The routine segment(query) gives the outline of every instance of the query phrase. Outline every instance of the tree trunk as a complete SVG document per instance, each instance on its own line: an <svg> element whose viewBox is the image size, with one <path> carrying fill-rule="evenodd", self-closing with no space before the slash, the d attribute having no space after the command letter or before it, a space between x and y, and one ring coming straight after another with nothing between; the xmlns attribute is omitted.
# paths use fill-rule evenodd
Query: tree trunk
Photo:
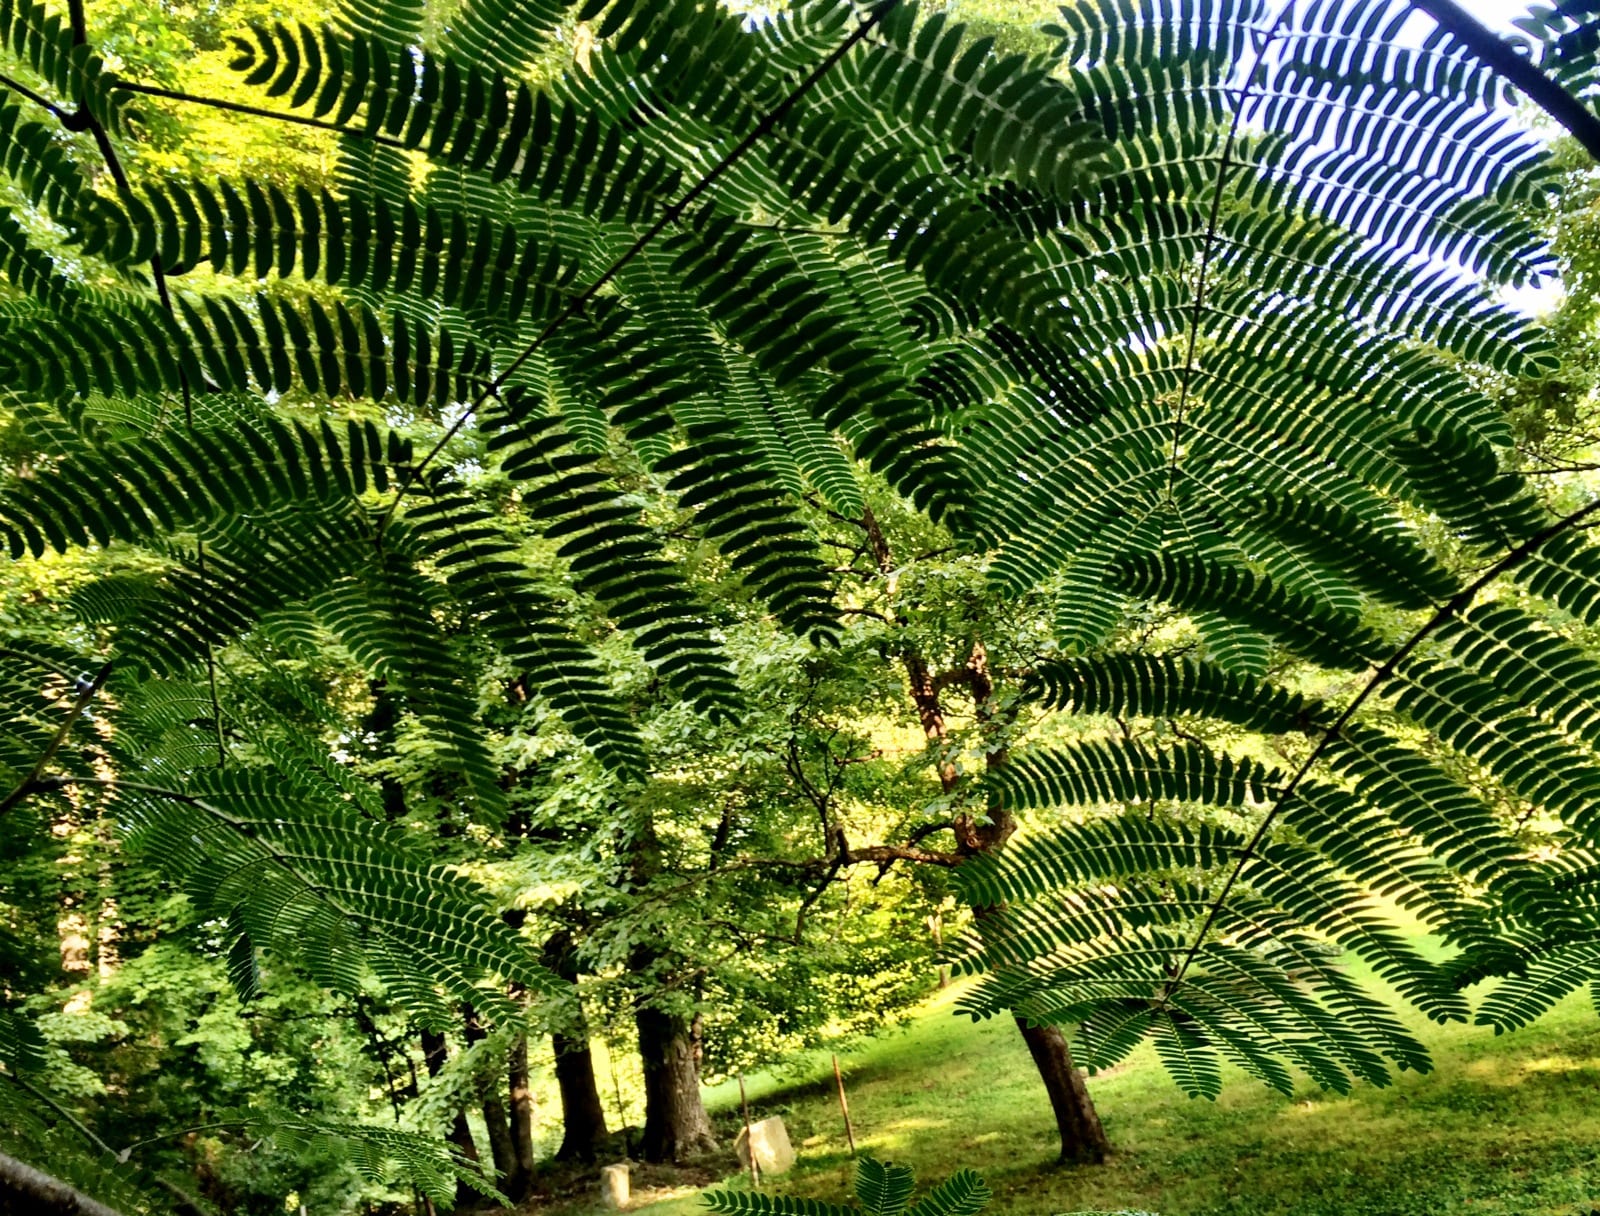
<svg viewBox="0 0 1600 1216"><path fill-rule="evenodd" d="M123 1216L120 1212L78 1191L66 1183L5 1154L0 1152L0 1213L27 1213L31 1216Z"/></svg>
<svg viewBox="0 0 1600 1216"><path fill-rule="evenodd" d="M444 1033L423 1029L420 1036L425 1066L430 1077L437 1076L442 1070L447 1058L447 1042ZM464 1112L458 1108L447 1137L471 1162L479 1162L481 1157ZM461 1209L471 1206L477 1197L477 1191L458 1181L454 1207Z"/></svg>
<svg viewBox="0 0 1600 1216"><path fill-rule="evenodd" d="M687 1019L644 1004L635 1010L645 1088L646 1112L641 1153L647 1162L678 1161L718 1147L715 1135L701 1098L690 1023Z"/></svg>
<svg viewBox="0 0 1600 1216"><path fill-rule="evenodd" d="M577 999L578 963L571 932L560 928L545 941L542 960L548 969L573 986L574 1016L567 1025L570 1033L552 1032L551 1039L563 1118L563 1140L555 1156L558 1161L595 1161L607 1136L605 1117L596 1079L587 1026L581 1001Z"/></svg>
<svg viewBox="0 0 1600 1216"><path fill-rule="evenodd" d="M595 1161L607 1136L607 1130L602 1102L599 1093L590 1045L587 1037L571 1037L555 1032L552 1036L556 1077L560 1093L563 1119L563 1139L556 1155L558 1160Z"/></svg>
<svg viewBox="0 0 1600 1216"><path fill-rule="evenodd" d="M954 794L961 780L951 754L948 724L941 697L943 687L965 686L970 693L977 721L986 743L985 768L992 775L1010 762L1005 732L1015 711L997 707L992 673L985 644L980 637L972 642L968 659L962 668L935 675L915 646L901 651L911 698L931 748L944 794ZM1016 1020L1051 1102L1061 1137L1060 1161L1099 1164L1110 1148L1082 1076L1074 1066L1063 1033L1056 1027L1030 1027L1020 1017ZM966 809L955 814L952 825L960 855L969 858L999 851L1018 827L1014 816L999 802L991 798L981 818ZM871 510L865 509L862 523L877 564L886 579L893 577L894 564L886 539ZM974 908L974 915L981 918L988 909Z"/></svg>
<svg viewBox="0 0 1600 1216"><path fill-rule="evenodd" d="M484 1119L495 1171L498 1180L505 1188L509 1188L516 1172L516 1156L505 1104L497 1092L492 1090L485 1093L481 1105L481 1112Z"/></svg>
<svg viewBox="0 0 1600 1216"><path fill-rule="evenodd" d="M1035 1026L1018 1017L1016 1023L1043 1081L1055 1115L1061 1140L1060 1162L1079 1164L1101 1164L1110 1151L1110 1146L1086 1086L1084 1075L1075 1067L1064 1033L1056 1026Z"/></svg>
<svg viewBox="0 0 1600 1216"><path fill-rule="evenodd" d="M482 1094L480 1108L484 1120L497 1182L508 1183L513 1179L516 1169L516 1157L505 1103L500 1096L499 1081L488 1083ZM466 1042L470 1045L483 1040L487 1035L471 1005L463 1007Z"/></svg>
<svg viewBox="0 0 1600 1216"><path fill-rule="evenodd" d="M527 1037L518 1035L510 1050L508 1073L509 1085L509 1119L515 1170L507 1180L506 1193L515 1200L524 1201L530 1194L534 1168L533 1133L534 1109L529 1076Z"/></svg>

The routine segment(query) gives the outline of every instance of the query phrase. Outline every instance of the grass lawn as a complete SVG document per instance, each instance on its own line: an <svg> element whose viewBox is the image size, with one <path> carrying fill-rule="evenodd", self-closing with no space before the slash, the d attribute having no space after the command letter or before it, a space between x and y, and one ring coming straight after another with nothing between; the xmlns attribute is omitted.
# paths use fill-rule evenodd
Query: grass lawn
<svg viewBox="0 0 1600 1216"><path fill-rule="evenodd" d="M1024 1216L1122 1208L1145 1209L1166 1216L1457 1216L1587 1216L1600 1209L1600 1023L1585 1002L1571 1000L1528 1030L1498 1038L1482 1028L1423 1026L1437 1066L1429 1075L1403 1074L1390 1089L1362 1088L1345 1097L1306 1088L1287 1100L1236 1074L1216 1103L1186 1099L1172 1085L1149 1050L1089 1082L1117 1156L1103 1168L1056 1168L1053 1120L1020 1038L1008 1021L973 1024L952 1014L946 994L905 1029L885 1035L842 1060L859 1148L885 1159L912 1165L925 1183L964 1165L979 1169L997 1195L990 1213ZM853 1172L825 1055L798 1078L747 1077L753 1118L781 1114L801 1158L796 1170L764 1188L836 1200L846 1196ZM694 1190L646 1173L635 1180L636 1211L675 1216L702 1211ZM713 1114L730 1141L739 1121L737 1085L722 1085L707 1095ZM559 1204L575 1214L590 1205Z"/></svg>

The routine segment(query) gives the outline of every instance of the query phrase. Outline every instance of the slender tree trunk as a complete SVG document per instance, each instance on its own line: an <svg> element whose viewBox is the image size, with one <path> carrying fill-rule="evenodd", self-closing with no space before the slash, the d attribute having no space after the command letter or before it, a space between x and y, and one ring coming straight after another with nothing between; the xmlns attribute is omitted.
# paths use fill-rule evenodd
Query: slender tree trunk
<svg viewBox="0 0 1600 1216"><path fill-rule="evenodd" d="M594 1161L607 1136L604 1111L598 1088L588 1037L575 1037L554 1033L552 1037L556 1073L563 1113L563 1139L556 1155L558 1160Z"/></svg>
<svg viewBox="0 0 1600 1216"><path fill-rule="evenodd" d="M505 1102L500 1095L500 1085L498 1079L486 1085L480 1100L480 1109L484 1119L496 1176L500 1182L509 1184L514 1177L516 1169L516 1156ZM466 1005L464 1012L466 1042L470 1045L487 1037L474 1009Z"/></svg>
<svg viewBox="0 0 1600 1216"><path fill-rule="evenodd" d="M534 1109L529 1076L527 1038L519 1035L510 1049L508 1070L509 1092L509 1129L512 1141L514 1169L506 1184L507 1194L517 1201L525 1200L530 1195L534 1168L533 1135Z"/></svg>
<svg viewBox="0 0 1600 1216"><path fill-rule="evenodd" d="M496 1091L485 1092L481 1105L481 1112L484 1119L495 1171L500 1182L509 1190L516 1171L516 1157L505 1104Z"/></svg>
<svg viewBox="0 0 1600 1216"><path fill-rule="evenodd" d="M420 1036L425 1066L430 1077L437 1076L442 1070L447 1058L447 1042L443 1033L423 1029ZM473 1162L481 1161L480 1154L464 1112L458 1108L447 1136L448 1140L459 1148L464 1156ZM477 1193L463 1183L458 1183L454 1206L459 1209L471 1206L477 1198Z"/></svg>
<svg viewBox="0 0 1600 1216"><path fill-rule="evenodd" d="M988 771L1001 769L1010 761L1003 730L1010 723L999 720L994 698L994 686L984 642L974 639L964 667L935 676L920 652L909 647L901 652L911 696L929 744L936 750L935 761L943 792L953 794L961 780L949 750L949 731L941 697L942 689L956 684L968 688L980 728L991 741L985 758ZM1019 1017L1016 1022L1041 1078L1056 1117L1061 1141L1059 1161L1096 1164L1104 1160L1110 1148L1082 1074L1075 1068L1064 1034L1056 1027L1030 1027ZM1017 828L1014 816L996 801L987 805L981 818L966 810L955 815L953 826L959 852L968 858L1000 850ZM862 522L879 569L887 579L892 577L893 563L886 538L869 508ZM980 918L986 909L974 909Z"/></svg>
<svg viewBox="0 0 1600 1216"><path fill-rule="evenodd" d="M556 1160L594 1161L608 1135L603 1106L598 1090L587 1026L581 1002L577 998L579 968L572 935L567 929L559 929L545 941L542 960L548 969L573 986L573 1016L567 1024L567 1032L555 1031L551 1036L555 1071L562 1109L563 1140L556 1154Z"/></svg>
<svg viewBox="0 0 1600 1216"><path fill-rule="evenodd" d="M1101 1164L1110 1152L1110 1146L1088 1091L1083 1074L1075 1067L1065 1035L1056 1026L1033 1026L1018 1016L1016 1023L1045 1085L1056 1119L1061 1141L1060 1162L1079 1164Z"/></svg>
<svg viewBox="0 0 1600 1216"><path fill-rule="evenodd" d="M653 1162L678 1161L718 1147L714 1132L702 1101L690 1020L647 1005L641 1005L634 1011L644 1078L646 1113L641 1152L644 1159Z"/></svg>

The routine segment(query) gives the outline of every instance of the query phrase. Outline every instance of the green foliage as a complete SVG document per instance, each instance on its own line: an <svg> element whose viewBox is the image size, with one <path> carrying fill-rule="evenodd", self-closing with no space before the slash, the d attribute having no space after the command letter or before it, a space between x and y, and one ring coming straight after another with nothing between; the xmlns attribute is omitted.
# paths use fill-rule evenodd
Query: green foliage
<svg viewBox="0 0 1600 1216"><path fill-rule="evenodd" d="M242 989L252 987L249 953L258 946L301 957L311 974L334 991L359 992L365 968L371 966L422 1025L453 1026L454 1015L429 984L441 984L454 995L503 1018L516 1016L506 998L473 982L485 973L533 987L545 986L544 973L530 962L523 943L453 876L435 867L424 867L384 828L346 810L308 783L265 772L220 770L178 793L132 783L116 791L132 827L132 845L160 857L162 867L184 882L202 915L230 918L238 933Z"/></svg>
<svg viewBox="0 0 1600 1216"><path fill-rule="evenodd" d="M702 1202L712 1211L733 1216L844 1216L853 1212L875 1216L974 1216L986 1208L993 1195L978 1175L970 1170L960 1170L911 1204L914 1181L913 1173L908 1167L882 1163L868 1155L858 1159L855 1190L859 1205L845 1206L809 1199L770 1195L760 1192L712 1190L702 1195Z"/></svg>
<svg viewBox="0 0 1600 1216"><path fill-rule="evenodd" d="M505 1203L508 1199L486 1180L478 1163L468 1160L458 1146L399 1129L287 1117L262 1122L249 1129L271 1135L287 1151L316 1155L328 1146L348 1156L362 1174L374 1183L385 1184L397 1169L403 1177L436 1204L449 1208L455 1204L458 1183L462 1183L491 1201Z"/></svg>
<svg viewBox="0 0 1600 1216"><path fill-rule="evenodd" d="M56 100L35 113L0 104L0 163L16 205L1 221L0 365L19 439L0 491L0 524L13 557L108 558L69 598L82 643L115 657L111 743L57 756L69 659L7 648L0 758L23 793L67 818L93 793L200 917L228 925L230 973L242 994L261 989L260 948L353 996L372 978L418 1023L441 1027L459 1000L506 1024L519 1016L503 985L545 986L528 948L465 880L406 843L407 792L460 833L520 832L597 838L548 900L605 889L615 924L588 944L598 966L671 969L653 902L678 865L756 909L770 889L723 872L738 800L770 801L755 754L784 754L806 788L800 732L750 708L733 638L756 615L809 642L844 642L854 601L818 537L817 512L862 516L864 471L985 559L989 597L1055 596L1055 646L1033 646L1028 686L1039 704L1119 729L1010 752L1017 707L1000 704L988 811L1026 811L1032 831L959 867L954 883L979 914L950 960L983 975L963 1007L1073 1026L1091 1065L1115 1063L1146 1036L1186 1093L1215 1094L1225 1059L1284 1092L1296 1066L1334 1090L1429 1064L1417 1037L1337 957L1347 951L1436 1021L1474 1016L1460 989L1481 978L1501 981L1475 1017L1509 1029L1593 976L1599 668L1561 618L1600 620L1600 551L1580 533L1590 507L1554 509L1508 458L1512 431L1484 384L1553 370L1550 341L1494 296L1553 269L1535 217L1557 183L1545 150L1505 108L1502 81L1444 32L1403 45L1404 0L1319 0L1270 15L1258 0L1098 3L1064 9L1045 57L1005 54L943 13L812 0L748 21L711 0L429 5L358 0L320 28L276 17L234 37L233 84L267 112L338 138L336 170L317 175L125 171L117 149L150 146L101 56L58 14L3 0L0 47ZM508 699L606 770L585 781L489 729ZM1533 25L1566 88L1591 89L1594 64L1559 14ZM328 772L384 735L383 808ZM369 1138L365 1166L399 1158L443 1193L456 1161ZM845 829L811 791L829 857L790 864L807 885L847 860ZM975 1213L988 1193L960 1174L907 1212ZM877 1216L906 1206L910 1177L875 1166L859 1194ZM1450 952L1440 964L1411 947L1382 900L1418 918ZM709 843L661 810L712 801L729 807ZM296 663L348 681L341 713L286 673ZM799 830L778 814L738 839L793 851ZM951 669L977 682L984 636L969 631ZM0 1051L21 1062L26 1023L7 1005ZM369 733L350 706L388 699L396 721ZM577 22L594 46L570 64L557 33ZM542 762L540 806L511 789ZM747 725L746 757L712 733ZM943 624L894 607L909 632ZM978 814L951 783L949 814Z"/></svg>

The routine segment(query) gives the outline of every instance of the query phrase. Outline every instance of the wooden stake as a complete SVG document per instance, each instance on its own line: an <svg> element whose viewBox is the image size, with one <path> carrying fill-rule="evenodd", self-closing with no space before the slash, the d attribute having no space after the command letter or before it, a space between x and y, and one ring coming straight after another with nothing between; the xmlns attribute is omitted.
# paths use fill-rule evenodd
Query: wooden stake
<svg viewBox="0 0 1600 1216"><path fill-rule="evenodd" d="M743 1076L741 1072L738 1077L746 1140L746 1147L750 1173L753 1187L759 1188L760 1182L759 1171L751 1139L751 1123Z"/></svg>
<svg viewBox="0 0 1600 1216"><path fill-rule="evenodd" d="M841 1110L850 1151L852 1156L856 1156L856 1147L846 1094L837 1055L833 1053L832 1058L833 1068Z"/></svg>

